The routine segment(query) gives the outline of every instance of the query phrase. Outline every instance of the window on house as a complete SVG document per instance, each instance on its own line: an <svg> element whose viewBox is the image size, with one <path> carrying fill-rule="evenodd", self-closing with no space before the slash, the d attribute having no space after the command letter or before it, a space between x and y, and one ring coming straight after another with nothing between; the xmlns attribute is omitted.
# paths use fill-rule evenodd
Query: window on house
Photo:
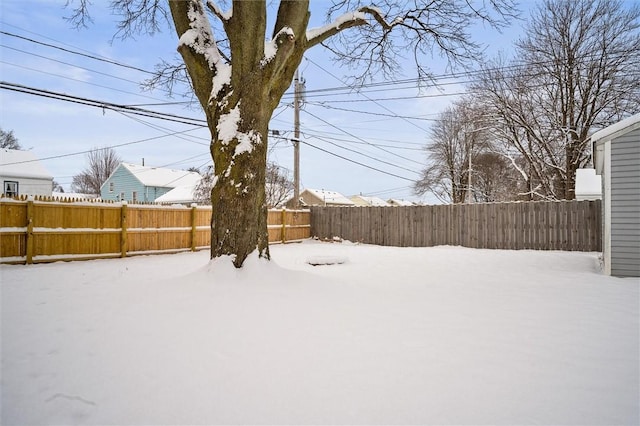
<svg viewBox="0 0 640 426"><path fill-rule="evenodd" d="M132 200L134 203L138 201L138 192L136 191L132 191Z"/></svg>
<svg viewBox="0 0 640 426"><path fill-rule="evenodd" d="M110 182L109 185L109 192L112 192L110 193L114 192L114 182Z"/></svg>
<svg viewBox="0 0 640 426"><path fill-rule="evenodd" d="M4 194L9 197L11 197L19 195L18 186L18 182L16 181L4 181Z"/></svg>
<svg viewBox="0 0 640 426"><path fill-rule="evenodd" d="M119 200L121 201L125 200L125 193L123 192L121 192L119 196Z"/></svg>

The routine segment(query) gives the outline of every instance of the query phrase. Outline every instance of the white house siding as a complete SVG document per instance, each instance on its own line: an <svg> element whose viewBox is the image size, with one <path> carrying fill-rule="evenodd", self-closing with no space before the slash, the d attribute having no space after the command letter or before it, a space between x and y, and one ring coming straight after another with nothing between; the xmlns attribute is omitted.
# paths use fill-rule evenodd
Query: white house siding
<svg viewBox="0 0 640 426"><path fill-rule="evenodd" d="M18 186L18 195L45 195L50 196L52 193L52 187L53 177L31 151L13 150L2 148L0 152L0 193L4 193L5 182L17 182Z"/></svg>
<svg viewBox="0 0 640 426"><path fill-rule="evenodd" d="M610 209L611 221L611 274L615 276L640 276L640 129L636 129L630 132L621 135L611 141L611 167L610 171L611 181Z"/></svg>
<svg viewBox="0 0 640 426"><path fill-rule="evenodd" d="M43 195L48 196L52 195L52 179L29 178L10 176L0 176L0 183L2 186L0 189L0 193L4 192L4 186L5 182L18 182L18 195Z"/></svg>
<svg viewBox="0 0 640 426"><path fill-rule="evenodd" d="M32 195L44 195L48 196L52 195L52 179L26 178L19 178L19 194ZM3 180L14 180L14 178L7 178Z"/></svg>

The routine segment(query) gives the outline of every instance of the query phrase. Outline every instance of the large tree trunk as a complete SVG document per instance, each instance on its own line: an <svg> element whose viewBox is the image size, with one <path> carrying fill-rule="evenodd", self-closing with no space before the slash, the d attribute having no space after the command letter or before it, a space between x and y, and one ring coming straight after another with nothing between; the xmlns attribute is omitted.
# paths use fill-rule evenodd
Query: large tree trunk
<svg viewBox="0 0 640 426"><path fill-rule="evenodd" d="M226 58L218 49L208 21L205 5L201 0L169 1L177 33L180 38L178 50L183 58L196 95L205 113L212 138L210 148L214 166L213 188L211 194L212 209L211 234L211 258L230 255L236 267L240 268L248 255L257 250L259 257L269 259L266 194L265 185L269 121L281 97L292 81L295 70L301 61L306 41L304 35L299 41L294 34L304 34L308 21L308 1L282 1L269 52L265 52L266 6L264 1L245 1L233 2L233 14L226 15L217 9L213 11L222 22L229 41L232 58Z"/></svg>
<svg viewBox="0 0 640 426"><path fill-rule="evenodd" d="M261 91L254 88L245 86L236 105L212 131L211 155L214 161L214 184L211 195L213 211L212 216L211 258L228 255L234 256L234 264L239 268L249 254L257 249L260 257L269 258L265 185L265 173L266 169L268 124L272 111L255 99L261 99ZM241 141L237 136L227 143L224 132L230 130L224 126L237 126ZM234 123L236 113L239 120Z"/></svg>

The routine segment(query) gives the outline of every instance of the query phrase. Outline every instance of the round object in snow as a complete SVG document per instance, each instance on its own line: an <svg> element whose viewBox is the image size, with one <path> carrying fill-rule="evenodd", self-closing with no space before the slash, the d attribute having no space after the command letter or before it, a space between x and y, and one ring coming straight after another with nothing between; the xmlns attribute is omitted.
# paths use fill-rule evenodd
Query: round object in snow
<svg viewBox="0 0 640 426"><path fill-rule="evenodd" d="M347 262L347 258L343 256L314 256L307 259L306 263L314 266L327 265L342 264Z"/></svg>

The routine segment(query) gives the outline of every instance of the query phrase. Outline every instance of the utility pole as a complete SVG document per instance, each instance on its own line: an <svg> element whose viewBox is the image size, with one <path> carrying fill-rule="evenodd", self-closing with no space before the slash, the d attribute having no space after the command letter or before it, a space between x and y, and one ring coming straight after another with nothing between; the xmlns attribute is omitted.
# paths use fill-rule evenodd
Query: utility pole
<svg viewBox="0 0 640 426"><path fill-rule="evenodd" d="M301 99L301 94L298 70L296 70L294 82L294 138L293 142L294 148L294 208L299 208L299 198L300 180L299 171L300 139L299 141L300 133L300 122L299 118Z"/></svg>

